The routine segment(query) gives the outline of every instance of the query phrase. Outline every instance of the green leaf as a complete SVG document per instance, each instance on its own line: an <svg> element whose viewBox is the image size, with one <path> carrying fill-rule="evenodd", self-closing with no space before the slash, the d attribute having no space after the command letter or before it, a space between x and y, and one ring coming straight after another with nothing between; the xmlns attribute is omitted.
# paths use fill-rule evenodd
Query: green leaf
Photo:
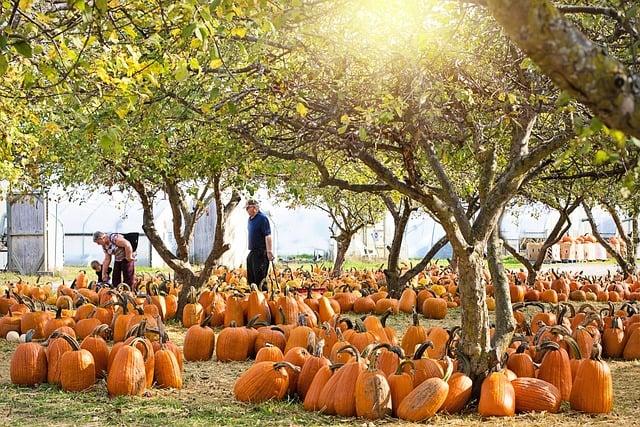
<svg viewBox="0 0 640 427"><path fill-rule="evenodd" d="M338 134L342 135L342 134L346 133L348 126L349 125L345 125L337 129Z"/></svg>
<svg viewBox="0 0 640 427"><path fill-rule="evenodd" d="M306 117L306 116L308 113L308 109L303 103L299 102L296 105L296 112L302 117Z"/></svg>
<svg viewBox="0 0 640 427"><path fill-rule="evenodd" d="M570 94L566 91L562 91L559 95L556 101L556 105L562 107L563 107L569 104L572 98Z"/></svg>
<svg viewBox="0 0 640 427"><path fill-rule="evenodd" d="M0 76L4 75L6 72L8 68L8 63L6 58L4 55L0 54Z"/></svg>
<svg viewBox="0 0 640 427"><path fill-rule="evenodd" d="M367 132L365 128L364 127L360 127L358 133L359 138L361 141L365 141L367 138Z"/></svg>
<svg viewBox="0 0 640 427"><path fill-rule="evenodd" d="M102 12L106 11L108 7L108 3L107 0L95 0L95 4L99 11L100 10Z"/></svg>
<svg viewBox="0 0 640 427"><path fill-rule="evenodd" d="M605 127L604 126L603 122L598 119L597 117L593 117L592 119L589 127L594 133L599 131L603 129Z"/></svg>
<svg viewBox="0 0 640 427"><path fill-rule="evenodd" d="M188 25L182 30L182 35L185 39L190 37L195 29L197 27L195 23L192 23Z"/></svg>
<svg viewBox="0 0 640 427"><path fill-rule="evenodd" d="M23 40L20 40L13 45L17 52L23 56L27 58L31 58L32 56L32 49L30 45L27 41Z"/></svg>
<svg viewBox="0 0 640 427"><path fill-rule="evenodd" d="M608 133L610 133L610 135L616 143L619 148L623 148L626 142L626 136L623 131L616 130L612 130Z"/></svg>
<svg viewBox="0 0 640 427"><path fill-rule="evenodd" d="M186 80L189 76L189 72L187 67L184 63L178 67L178 68L175 73L175 77L177 81L182 81Z"/></svg>
<svg viewBox="0 0 640 427"><path fill-rule="evenodd" d="M598 165L605 163L609 160L610 156L609 155L606 151L602 150L598 150L595 154L594 162Z"/></svg>
<svg viewBox="0 0 640 427"><path fill-rule="evenodd" d="M533 61L529 58L527 56L520 64L520 68L522 69L526 69L532 66L533 65Z"/></svg>

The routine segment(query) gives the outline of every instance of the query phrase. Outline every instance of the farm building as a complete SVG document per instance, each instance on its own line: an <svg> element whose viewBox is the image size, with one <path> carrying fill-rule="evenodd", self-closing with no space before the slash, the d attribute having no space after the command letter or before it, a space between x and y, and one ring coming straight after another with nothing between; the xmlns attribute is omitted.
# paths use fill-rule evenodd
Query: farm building
<svg viewBox="0 0 640 427"><path fill-rule="evenodd" d="M48 255L51 260L45 269L53 271L61 269L63 265L88 265L91 260L103 258L101 248L92 242L91 235L96 230L111 232L137 232L141 233L137 253L138 265L160 268L165 264L142 231L142 208L135 198L123 193L114 192L110 195L96 193L74 198L82 201L68 201L53 193L47 197ZM335 252L335 243L330 236L330 221L326 214L318 209L298 208L294 210L270 201L265 193L260 193L261 209L270 217L274 239L274 248L277 256L284 257L306 254L330 259ZM554 225L559 214L542 206L526 206L505 214L502 223L502 235L514 246L518 247L524 238L544 238ZM348 256L369 259L384 260L393 236L393 220L388 212L383 221L360 231L354 238ZM421 258L444 233L441 227L426 214L418 214L411 218L406 230L401 259ZM223 257L222 263L231 266L239 266L245 263L247 241L246 216L242 202L232 215L226 235L232 247ZM210 249L215 225L214 206L210 206L197 224L191 246L191 263L202 263ZM170 208L167 200L158 200L154 208L157 229L170 248L175 249L173 237ZM575 236L589 233L590 229L580 208L571 215L572 225L569 234ZM611 219L603 211L594 210L600 229L605 236L615 235L615 228ZM5 200L0 205L0 228L6 236L9 217L7 208L10 204ZM5 247L0 246L0 269L10 266ZM437 254L439 258L450 258L451 250L448 245Z"/></svg>

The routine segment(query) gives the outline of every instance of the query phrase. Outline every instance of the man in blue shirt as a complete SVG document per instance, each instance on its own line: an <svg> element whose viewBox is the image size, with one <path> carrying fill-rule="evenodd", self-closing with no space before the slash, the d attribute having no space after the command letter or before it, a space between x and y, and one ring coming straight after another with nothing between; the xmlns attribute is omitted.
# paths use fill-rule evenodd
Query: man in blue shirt
<svg viewBox="0 0 640 427"><path fill-rule="evenodd" d="M267 277L269 266L269 261L273 260L274 256L272 250L272 239L269 221L267 217L259 209L259 203L255 200L251 199L247 201L245 208L249 216L248 225L248 232L249 254L247 258L247 280L249 284L256 284L266 290L266 284L262 284L263 280Z"/></svg>

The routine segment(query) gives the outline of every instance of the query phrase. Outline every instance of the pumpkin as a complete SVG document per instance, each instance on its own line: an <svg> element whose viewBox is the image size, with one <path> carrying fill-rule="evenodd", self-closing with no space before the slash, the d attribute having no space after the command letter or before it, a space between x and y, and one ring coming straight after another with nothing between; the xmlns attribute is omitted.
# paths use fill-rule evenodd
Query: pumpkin
<svg viewBox="0 0 640 427"><path fill-rule="evenodd" d="M414 387L416 387L429 378L442 378L444 374L442 367L435 359L423 358L423 356L428 348L433 348L433 343L430 341L426 341L419 346L414 355L413 359L415 371L414 376Z"/></svg>
<svg viewBox="0 0 640 427"><path fill-rule="evenodd" d="M88 336L81 343L80 348L89 351L93 357L95 368L95 373L98 378L106 377L107 372L108 370L109 348L103 336L107 336L109 332L109 327L106 325L100 325Z"/></svg>
<svg viewBox="0 0 640 427"><path fill-rule="evenodd" d="M562 399L559 390L553 385L540 379L534 378L517 378L511 382L514 389L515 395L515 408L517 413L528 412L541 412L558 413Z"/></svg>
<svg viewBox="0 0 640 427"><path fill-rule="evenodd" d="M633 330L628 338L624 347L623 354L623 358L626 360L631 360L640 359L640 327L638 327ZM631 327L628 329L631 330Z"/></svg>
<svg viewBox="0 0 640 427"><path fill-rule="evenodd" d="M361 371L358 376L355 385L355 406L357 416L373 420L381 419L392 413L392 404L390 388L386 378L383 372L376 368L376 360L377 350L373 350L369 358L369 365L367 369Z"/></svg>
<svg viewBox="0 0 640 427"><path fill-rule="evenodd" d="M607 363L601 360L601 349L600 344L594 344L590 359L583 360L578 368L569 401L572 409L583 412L592 413L607 413L611 412L613 405L613 394L612 379L609 367Z"/></svg>
<svg viewBox="0 0 640 427"><path fill-rule="evenodd" d="M253 365L239 377L234 386L234 395L237 400L245 402L255 403L259 403L273 399L280 400L284 398L289 387L289 377L285 366L295 371L300 369L286 362L260 362Z"/></svg>
<svg viewBox="0 0 640 427"><path fill-rule="evenodd" d="M397 370L393 374L388 376L388 382L390 389L392 405L392 413L394 417L397 417L398 408L403 400L414 388L413 383L414 383L413 374L413 368L409 371L407 373L407 365L413 366L413 361L409 360L404 360L398 364Z"/></svg>
<svg viewBox="0 0 640 427"><path fill-rule="evenodd" d="M447 303L444 299L432 297L426 299L422 307L422 311L423 315L429 319L435 319L440 320L445 318L447 313Z"/></svg>
<svg viewBox="0 0 640 427"><path fill-rule="evenodd" d="M407 286L402 293L398 304L399 310L405 313L412 313L415 309L417 301L417 295L415 291L411 288Z"/></svg>
<svg viewBox="0 0 640 427"><path fill-rule="evenodd" d="M527 353L525 353L529 346L528 342L523 342L518 348L515 353L509 355L507 363L507 368L515 373L519 377L526 377L535 378L535 367L531 356Z"/></svg>
<svg viewBox="0 0 640 427"><path fill-rule="evenodd" d="M145 363L150 355L147 352L147 347L144 343L142 338L134 338L130 343L122 345L118 350L109 370L107 381L107 388L109 396L130 395L142 395L145 390L147 381L146 376ZM138 344L142 344L143 352L139 350Z"/></svg>
<svg viewBox="0 0 640 427"><path fill-rule="evenodd" d="M335 369L336 369L342 365L325 365L320 368L314 376L312 381L306 393L303 404L304 409L308 411L314 411L323 410L323 407L318 406L318 400L321 392L329 380L334 374Z"/></svg>
<svg viewBox="0 0 640 427"><path fill-rule="evenodd" d="M451 414L459 412L466 406L472 394L473 383L466 372L455 372L450 378L448 382L449 386L449 391L446 400L441 406L440 411Z"/></svg>
<svg viewBox="0 0 640 427"><path fill-rule="evenodd" d="M256 355L255 360L256 363L265 361L276 362L282 361L284 358L282 351L279 347L274 346L270 344L267 344L259 350Z"/></svg>
<svg viewBox="0 0 640 427"><path fill-rule="evenodd" d="M438 411L445 401L449 392L449 386L447 382L452 374L453 365L449 357L445 358L447 365L447 369L443 378L430 378L421 383L408 394L400 403L397 413L399 418L410 421L419 422L431 417Z"/></svg>
<svg viewBox="0 0 640 427"><path fill-rule="evenodd" d="M286 355L291 348L298 347L304 347L311 346L311 348L315 347L316 336L312 328L308 327L306 321L306 316L301 313L298 320L298 326L292 329L287 340L285 348L283 352Z"/></svg>
<svg viewBox="0 0 640 427"><path fill-rule="evenodd" d="M488 375L482 383L478 411L483 417L492 416L513 416L515 413L515 392L513 387L507 376L504 372L493 372Z"/></svg>
<svg viewBox="0 0 640 427"><path fill-rule="evenodd" d="M47 350L47 382L50 384L60 385L61 368L62 369L61 363L63 354L71 350L72 348L69 342L68 342L62 338L63 333L55 332L49 337L49 344Z"/></svg>
<svg viewBox="0 0 640 427"><path fill-rule="evenodd" d="M276 326L267 327L269 326L259 328L254 345L254 351L256 355L259 350L267 345L272 345L278 347L281 351L285 349L286 343L285 332L280 328Z"/></svg>
<svg viewBox="0 0 640 427"><path fill-rule="evenodd" d="M538 378L556 386L560 392L562 400L568 400L571 394L572 384L572 379L571 370L568 353L556 343L552 342L544 342L538 350L543 352L542 362L538 371Z"/></svg>
<svg viewBox="0 0 640 427"><path fill-rule="evenodd" d="M251 291L249 295L247 311L247 317L252 318L258 315L258 321L262 322L271 323L271 314L267 300L264 294L259 290L255 284L251 284Z"/></svg>
<svg viewBox="0 0 640 427"><path fill-rule="evenodd" d="M208 325L211 319L212 314L210 314L203 318L200 324L192 325L187 331L185 335L183 347L184 358L188 361L203 361L210 360L215 349L215 332Z"/></svg>
<svg viewBox="0 0 640 427"><path fill-rule="evenodd" d="M226 308L224 314L224 319L223 323L225 327L229 327L232 321L238 326L245 326L245 318L243 305L243 301L244 295L240 293L235 292L226 299ZM258 313L257 316L263 315L262 313Z"/></svg>
<svg viewBox="0 0 640 427"><path fill-rule="evenodd" d="M66 334L62 334L59 336L70 344L71 350L64 353L61 358L60 367L60 384L62 389L66 391L82 391L87 389L95 384L96 378L96 373L93 355L88 350L82 349L76 339Z"/></svg>
<svg viewBox="0 0 640 427"><path fill-rule="evenodd" d="M18 345L12 356L10 366L10 377L12 383L18 385L31 386L44 383L47 379L47 358L44 347L31 341L34 334L33 329L26 333L26 338L25 342Z"/></svg>
<svg viewBox="0 0 640 427"><path fill-rule="evenodd" d="M347 345L338 350L338 354L346 352L350 352L354 357L351 361L347 362L336 371L327 382L320 393L317 404L328 414L335 414L345 416L355 416L355 384L359 374L365 369L365 365L361 360L360 355L356 348L351 345Z"/></svg>
<svg viewBox="0 0 640 427"><path fill-rule="evenodd" d="M419 324L418 314L414 311L412 317L413 323L406 331L402 339L401 343L401 347L407 356L413 356L416 348L419 344L421 344L427 340L427 329Z"/></svg>
<svg viewBox="0 0 640 427"><path fill-rule="evenodd" d="M225 328L219 333L215 350L218 361L242 361L247 359L250 355L255 343L247 332L249 328L237 327L233 321L229 327Z"/></svg>
<svg viewBox="0 0 640 427"><path fill-rule="evenodd" d="M324 341L320 340L317 344L311 357L307 358L302 368L297 380L296 389L298 396L304 401L307 393L317 373L322 367L330 365L330 360L323 356Z"/></svg>
<svg viewBox="0 0 640 427"><path fill-rule="evenodd" d="M154 357L154 375L157 386L161 388L169 388L182 389L182 378L181 369L177 359L173 351L169 350L165 345L164 338L160 338L160 350L155 352Z"/></svg>
<svg viewBox="0 0 640 427"><path fill-rule="evenodd" d="M191 288L188 292L188 299L189 303L184 306L182 317L182 323L185 328L188 328L201 322L204 312L202 305L199 304L196 299L196 293L195 288L191 287Z"/></svg>
<svg viewBox="0 0 640 427"><path fill-rule="evenodd" d="M19 335L21 331L21 320L19 315L14 315L11 309L7 309L7 313L4 317L0 318L0 337L5 337L11 332L15 332Z"/></svg>

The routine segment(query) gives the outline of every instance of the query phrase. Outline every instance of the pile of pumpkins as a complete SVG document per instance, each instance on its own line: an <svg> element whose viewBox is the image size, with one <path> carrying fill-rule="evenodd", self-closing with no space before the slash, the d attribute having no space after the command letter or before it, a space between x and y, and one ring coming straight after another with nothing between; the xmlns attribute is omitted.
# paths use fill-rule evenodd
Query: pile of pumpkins
<svg viewBox="0 0 640 427"><path fill-rule="evenodd" d="M565 301L586 302L584 301L604 302L640 301L640 280L634 274L623 277L619 274L597 278L584 277L578 274L564 273L558 274L552 270L551 271L537 274L534 284L527 285L527 273L523 271L510 275L510 295L513 303L522 302L532 302L539 301L553 304ZM487 291L490 296L494 293L490 284Z"/></svg>
<svg viewBox="0 0 640 427"><path fill-rule="evenodd" d="M403 334L400 344L395 337L399 335L373 316L367 316L361 324L368 323L366 331L354 330L338 316L320 328L306 326L302 315L298 325L292 328L263 326L243 337L255 358L255 363L239 377L234 387L236 400L257 403L272 399L299 398L306 410L348 417L356 416L371 419L380 419L390 415L410 421L423 421L438 412L458 413L466 407L472 396L474 385L469 373L469 361L455 350L459 337L459 329L427 328L419 325L418 315L414 315L412 323ZM612 378L607 363L601 360L602 343L609 347L615 321L607 318L598 320L598 314L581 310L572 317L561 318L561 325L541 323L534 334L520 321L520 329L506 352L504 362L496 366L496 371L481 379L478 412L484 416L510 416L518 412L541 411L558 412L562 401L568 401L574 410L592 413L606 413L612 410ZM634 345L640 349L640 336L634 331L626 344L637 341ZM640 319L632 315L628 320L628 325L640 325ZM522 318L525 314L517 308L515 317Z"/></svg>
<svg viewBox="0 0 640 427"><path fill-rule="evenodd" d="M296 324L298 313L306 313L310 324L315 326L331 319L334 315L347 313L364 314L374 313L380 315L390 311L394 314L399 312L410 313L417 311L431 319L444 319L449 308L457 307L460 303L454 274L440 267L434 266L418 274L412 285L405 288L398 299L391 297L377 272L350 272L338 278L331 278L318 272L311 274L299 270L281 272L272 284L270 292L258 290L255 285L244 287L241 276L239 281L233 273L226 273L225 282L210 282L197 293L193 289L183 313L182 324L188 328L199 323L211 314L209 325L213 327L229 327L233 321L236 326L244 326L252 317L259 316L258 321L270 324Z"/></svg>
<svg viewBox="0 0 640 427"><path fill-rule="evenodd" d="M110 396L123 395L140 395L155 383L158 387L178 388L182 387L182 353L180 348L168 340L161 312L150 295L135 295L125 284L118 289L103 289L96 291L83 287L72 289L64 285L59 287L55 302L57 307L55 312L49 311L46 304L40 300L24 295L28 285L21 284L8 288L4 297L0 298L0 312L5 314L0 320L0 334L10 340L20 342L11 359L11 381L18 385L32 385L44 383L59 384L64 391L79 391L91 387L98 379L106 378ZM113 346L109 348L108 341L113 341Z"/></svg>

